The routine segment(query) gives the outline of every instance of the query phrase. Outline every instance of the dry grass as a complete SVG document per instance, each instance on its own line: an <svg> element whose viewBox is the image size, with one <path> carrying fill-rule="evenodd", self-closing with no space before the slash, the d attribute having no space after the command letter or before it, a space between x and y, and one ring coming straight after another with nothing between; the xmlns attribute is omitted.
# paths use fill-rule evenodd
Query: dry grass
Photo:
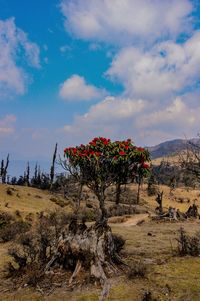
<svg viewBox="0 0 200 301"><path fill-rule="evenodd" d="M152 292L154 297L161 301L200 301L200 257L187 257L181 258L174 255L177 245L178 230L182 225L188 234L193 234L200 228L200 220L180 222L163 222L153 221L137 213L136 218L146 220L138 225L136 225L126 217L114 218L114 223L110 224L114 233L122 236L126 241L124 255L126 262L130 264L136 261L142 260L149 267L147 275L145 279L135 279L129 280L124 276L116 276L111 279L112 288L109 296L105 301L141 301L145 292L149 290ZM51 194L47 192L25 187L16 187L17 191L11 196L6 194L6 186L0 185L0 192L1 210L13 212L18 210L24 214L33 213L58 208L56 204L50 201ZM24 288L18 291L5 291L5 286L1 284L0 289L0 300L7 301L42 301L46 300L51 301L59 301L63 300L78 301L97 301L100 292L99 288L90 285L83 287L79 287L73 291L68 291L65 287L56 289L51 295L45 297L29 288ZM186 211L195 198L197 199L196 204L200 205L200 190L189 190L182 188L176 189L171 195L168 187L162 186L161 188L164 192L163 206L167 208L169 206L178 208L182 211ZM154 213L156 206L155 197L148 197L144 185L141 195L145 209L149 211L150 215ZM0 272L8 258L6 251L10 243L0 244ZM180 203L177 198L190 198L190 205L186 202ZM129 188L136 192L136 186L133 185ZM5 207L5 202L9 202L9 207ZM64 207L63 210L70 210L70 207ZM35 195L40 195L42 198L36 198ZM16 197L17 192L21 197ZM92 194L90 203L92 203ZM84 201L82 205L84 208Z"/></svg>
<svg viewBox="0 0 200 301"><path fill-rule="evenodd" d="M30 213L38 213L42 211L54 210L60 207L60 206L50 200L52 198L52 194L47 191L40 190L35 188L20 186L16 186L4 185L0 184L0 210L8 212L13 213L17 210L21 212L23 216L24 216ZM12 189L12 195L7 194L7 190L8 188ZM66 201L59 195L59 199L64 202ZM65 210L70 211L71 209L69 206L64 209Z"/></svg>

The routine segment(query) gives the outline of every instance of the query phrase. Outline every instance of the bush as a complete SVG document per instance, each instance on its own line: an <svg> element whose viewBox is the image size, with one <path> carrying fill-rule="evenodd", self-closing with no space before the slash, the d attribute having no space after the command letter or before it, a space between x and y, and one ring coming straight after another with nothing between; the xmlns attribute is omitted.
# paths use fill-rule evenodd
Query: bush
<svg viewBox="0 0 200 301"><path fill-rule="evenodd" d="M7 242L13 240L19 234L25 233L25 232L29 231L30 227L30 224L26 222L22 221L16 221L14 222L9 224L2 229L0 231L0 240L3 242Z"/></svg>
<svg viewBox="0 0 200 301"><path fill-rule="evenodd" d="M100 215L100 213L98 209L90 208L86 208L88 207L84 208L78 213L78 219L81 220L84 218L87 222L97 221Z"/></svg>
<svg viewBox="0 0 200 301"><path fill-rule="evenodd" d="M69 204L60 199L55 198L57 197L52 197L51 196L50 201L54 202L54 203L62 208L68 205Z"/></svg>
<svg viewBox="0 0 200 301"><path fill-rule="evenodd" d="M141 262L137 262L133 264L130 268L130 269L128 273L128 278L130 279L141 278L145 278L147 273L147 269L146 265L143 262L139 261Z"/></svg>
<svg viewBox="0 0 200 301"><path fill-rule="evenodd" d="M13 189L12 189L8 187L6 190L6 193L11 196L13 195Z"/></svg>
<svg viewBox="0 0 200 301"><path fill-rule="evenodd" d="M198 232L196 232L194 236L189 236L182 227L181 227L179 231L179 236L177 240L178 242L178 250L177 248L178 255L183 256L188 256L186 255L195 256L199 256L200 254L200 233Z"/></svg>
<svg viewBox="0 0 200 301"><path fill-rule="evenodd" d="M34 274L35 279L39 279L41 275L40 274L40 269L47 263L53 252L57 241L60 235L65 229L70 220L70 215L60 211L56 211L49 214L50 215L39 214L38 221L34 228L35 229L28 229L28 232L23 231L23 229L17 229L16 224L20 222L13 223L11 235L17 235L13 229L14 225L17 233L22 233L17 239L13 248L9 250L9 254L13 259L12 263L9 263L6 267L6 271L8 272L8 276L17 275L15 274L21 275L25 273L30 274L31 267L33 266L36 268ZM6 234L4 239L9 236ZM28 223L23 222L24 225ZM35 276L39 275L38 278Z"/></svg>
<svg viewBox="0 0 200 301"><path fill-rule="evenodd" d="M153 298L152 293L150 292L145 292L144 297L143 295L142 301L159 301L157 299Z"/></svg>
<svg viewBox="0 0 200 301"><path fill-rule="evenodd" d="M119 205L115 205L110 207L109 207L107 211L108 217L119 216L128 215L136 213L136 209L134 207L130 206Z"/></svg>
<svg viewBox="0 0 200 301"><path fill-rule="evenodd" d="M14 219L12 215L6 212L0 212L0 229L4 228L5 227L13 221Z"/></svg>
<svg viewBox="0 0 200 301"><path fill-rule="evenodd" d="M111 235L113 236L113 238L115 246L116 253L120 253L120 252L123 248L125 244L125 239L124 239L119 235L115 234Z"/></svg>

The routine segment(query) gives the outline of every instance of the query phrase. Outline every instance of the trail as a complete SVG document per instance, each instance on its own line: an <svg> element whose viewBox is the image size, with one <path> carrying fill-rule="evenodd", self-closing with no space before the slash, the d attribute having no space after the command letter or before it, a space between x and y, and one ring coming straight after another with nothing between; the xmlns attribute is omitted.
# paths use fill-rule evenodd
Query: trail
<svg viewBox="0 0 200 301"><path fill-rule="evenodd" d="M128 227L135 226L139 224L148 220L149 218L149 213L145 213L143 214L136 214L129 217L126 217L126 220L122 222L112 222L111 220L113 219L110 219L110 224L112 225L115 224L113 225L118 225Z"/></svg>

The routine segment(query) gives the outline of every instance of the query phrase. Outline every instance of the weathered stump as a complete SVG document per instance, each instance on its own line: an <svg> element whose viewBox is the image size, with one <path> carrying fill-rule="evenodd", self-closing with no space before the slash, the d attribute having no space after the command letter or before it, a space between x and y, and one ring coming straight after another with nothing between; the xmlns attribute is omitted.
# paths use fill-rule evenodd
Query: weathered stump
<svg viewBox="0 0 200 301"><path fill-rule="evenodd" d="M118 266L120 264L124 264L120 258L116 246L111 229L108 225L106 220L100 223L99 222L89 227L86 226L84 222L78 224L76 219L73 219L69 225L68 230L60 236L54 255L45 267L45 272L57 262L65 267L69 268L69 267L73 268L73 272L68 284L70 284L74 281L81 269L85 269L90 271L90 276L96 280L99 281L102 287L101 299L105 298L108 294L110 287L109 279L107 277L108 274L119 272Z"/></svg>

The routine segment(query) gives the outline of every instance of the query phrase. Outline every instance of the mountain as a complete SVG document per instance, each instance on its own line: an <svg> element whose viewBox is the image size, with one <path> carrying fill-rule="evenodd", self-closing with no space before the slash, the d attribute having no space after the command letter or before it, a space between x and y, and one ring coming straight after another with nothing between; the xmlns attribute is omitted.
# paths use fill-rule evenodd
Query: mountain
<svg viewBox="0 0 200 301"><path fill-rule="evenodd" d="M147 147L151 155L151 158L154 159L162 157L170 156L180 152L186 149L189 142L196 143L200 145L200 138L194 138L190 139L177 139L169 141L166 141L155 146L149 147Z"/></svg>

